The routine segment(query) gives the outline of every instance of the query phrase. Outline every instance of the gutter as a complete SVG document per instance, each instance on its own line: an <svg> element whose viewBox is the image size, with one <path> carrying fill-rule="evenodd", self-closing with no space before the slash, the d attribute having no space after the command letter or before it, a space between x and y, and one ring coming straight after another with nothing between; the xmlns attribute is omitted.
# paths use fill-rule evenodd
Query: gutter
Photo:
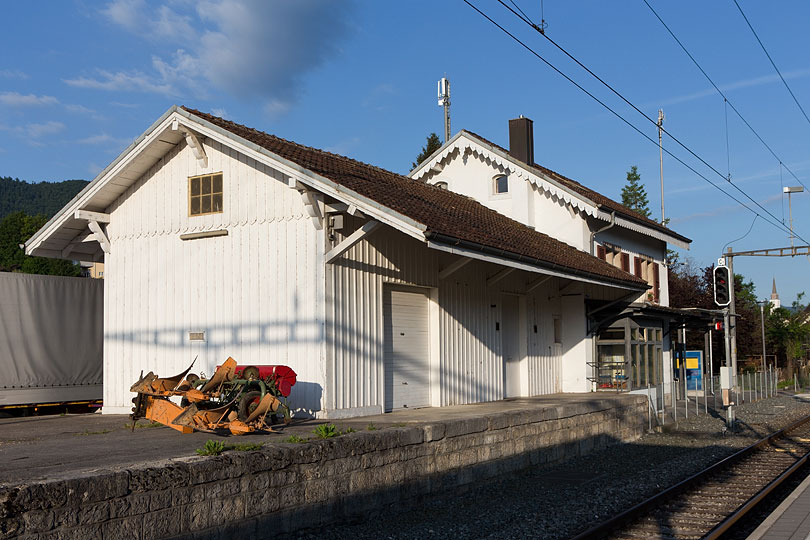
<svg viewBox="0 0 810 540"><path fill-rule="evenodd" d="M605 276L591 273L552 263L531 257L524 256L513 252L495 248L477 243L461 239L440 233L429 231L425 235L427 240L451 246L458 246L473 251L477 251L486 254L501 258L545 268L570 275L583 277L589 279L596 279L602 282L613 283L617 285L629 286L633 282L628 282ZM643 289L641 284L633 284L641 291L646 290L647 286L645 282Z"/></svg>
<svg viewBox="0 0 810 540"><path fill-rule="evenodd" d="M610 223L604 227L596 231L590 232L590 243L589 241L590 249L590 254L595 256L594 249L595 245L594 244L595 235L605 231L615 226L616 224L616 212L612 210L610 218Z"/></svg>

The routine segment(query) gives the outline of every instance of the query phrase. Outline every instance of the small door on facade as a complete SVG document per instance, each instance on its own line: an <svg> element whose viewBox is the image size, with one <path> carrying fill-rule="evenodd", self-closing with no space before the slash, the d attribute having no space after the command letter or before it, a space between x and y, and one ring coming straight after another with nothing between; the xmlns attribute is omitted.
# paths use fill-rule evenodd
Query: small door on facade
<svg viewBox="0 0 810 540"><path fill-rule="evenodd" d="M384 339L385 411L408 408L428 406L430 401L429 354L428 296L418 289L402 289L387 287L384 290Z"/></svg>
<svg viewBox="0 0 810 540"><path fill-rule="evenodd" d="M520 395L520 356L521 352L520 341L520 326L519 297L512 295L503 295L502 300L501 332L504 378L505 397L515 397Z"/></svg>

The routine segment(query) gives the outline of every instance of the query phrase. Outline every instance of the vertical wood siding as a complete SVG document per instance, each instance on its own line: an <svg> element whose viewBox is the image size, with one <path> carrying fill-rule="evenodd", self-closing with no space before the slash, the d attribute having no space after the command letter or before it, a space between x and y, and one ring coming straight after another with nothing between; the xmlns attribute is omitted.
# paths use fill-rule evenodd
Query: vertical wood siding
<svg viewBox="0 0 810 540"><path fill-rule="evenodd" d="M319 409L324 383L322 355L322 316L319 309L322 292L318 261L323 252L323 238L306 213L298 192L289 188L281 174L222 145L206 143L210 167L201 171L191 153L183 143L161 160L109 208L111 252L106 258L105 294L105 408L131 407L129 388L143 369L166 377L181 372L198 355L193 372L209 374L230 355L241 364L288 364L300 376L289 400L294 409L311 414ZM220 214L188 218L188 177L195 175L223 171L224 211ZM228 236L182 241L180 234L226 228ZM189 342L189 331L205 331L205 342Z"/></svg>
<svg viewBox="0 0 810 540"><path fill-rule="evenodd" d="M540 287L527 298L527 320L529 341L528 348L529 395L540 395L562 392L562 346L554 342L554 333L553 322L554 316L560 316L559 298L549 298L552 291L556 292L557 280L551 280L544 285ZM534 328L536 324L537 330L536 334Z"/></svg>
<svg viewBox="0 0 810 540"><path fill-rule="evenodd" d="M327 401L333 409L347 409L382 406L384 389L383 368L383 284L388 283L429 288L437 285L436 255L419 242L386 227L357 244L326 268L329 276L328 303L331 307L328 333L330 356L330 389L333 393ZM336 243L352 232L357 225L347 218L347 230L337 236Z"/></svg>
<svg viewBox="0 0 810 540"><path fill-rule="evenodd" d="M486 288L485 265L472 262L442 282L439 290L441 341L440 363L441 369L441 405L463 404L501 399L504 395L503 384L500 332L495 330L495 323L499 321L500 291Z"/></svg>

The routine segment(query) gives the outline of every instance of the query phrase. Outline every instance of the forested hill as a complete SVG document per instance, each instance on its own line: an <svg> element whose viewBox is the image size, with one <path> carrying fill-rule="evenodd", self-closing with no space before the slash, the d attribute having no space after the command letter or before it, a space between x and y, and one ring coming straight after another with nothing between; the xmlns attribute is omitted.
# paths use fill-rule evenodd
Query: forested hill
<svg viewBox="0 0 810 540"><path fill-rule="evenodd" d="M12 212L21 211L29 215L45 214L49 219L68 202L82 189L89 183L84 180L67 180L60 182L50 182L30 183L9 177L0 177L0 220Z"/></svg>

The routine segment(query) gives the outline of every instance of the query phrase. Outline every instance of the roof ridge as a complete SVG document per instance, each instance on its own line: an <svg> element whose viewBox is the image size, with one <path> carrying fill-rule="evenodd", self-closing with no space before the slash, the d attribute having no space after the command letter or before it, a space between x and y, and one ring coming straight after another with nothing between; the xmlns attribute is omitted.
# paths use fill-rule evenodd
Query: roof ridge
<svg viewBox="0 0 810 540"><path fill-rule="evenodd" d="M307 146L203 112L183 106L183 110L285 159L289 160L314 173L328 179L401 215L425 226L425 233L444 235L494 249L541 266L566 269L574 274L600 278L619 283L643 284L642 280L562 241L487 207L475 199L372 165L348 157Z"/></svg>
<svg viewBox="0 0 810 540"><path fill-rule="evenodd" d="M228 123L264 136L272 138L284 143L294 145L300 148L335 158L341 159L367 167L372 168L387 174L394 174L400 176L404 176L372 164L361 161L350 157L307 145L256 129L243 124L207 113L188 107L180 105L180 107L190 113L202 117L212 117L222 122Z"/></svg>
<svg viewBox="0 0 810 540"><path fill-rule="evenodd" d="M572 188L591 193L621 208L626 213L629 218L638 220L645 225L650 226L682 238L687 238L667 226L654 220L595 190L577 181L551 169L536 163L529 164L521 161L511 155L507 149L469 130L463 129L460 131L465 132L481 141L494 147L508 155L523 165L530 169L535 169L560 181ZM587 193L579 193L582 195L591 198ZM602 204L597 200L593 200L597 204Z"/></svg>

